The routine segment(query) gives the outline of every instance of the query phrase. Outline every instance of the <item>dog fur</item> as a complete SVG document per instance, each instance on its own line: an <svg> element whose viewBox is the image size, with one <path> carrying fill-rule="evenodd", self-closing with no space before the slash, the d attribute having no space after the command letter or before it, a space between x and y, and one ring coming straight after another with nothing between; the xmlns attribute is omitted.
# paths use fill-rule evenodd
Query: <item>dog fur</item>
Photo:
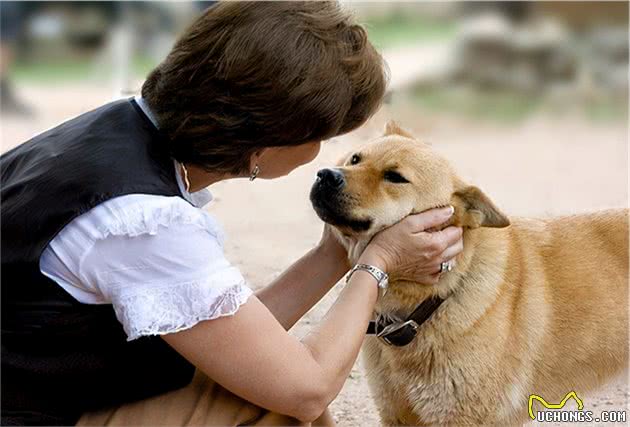
<svg viewBox="0 0 630 427"><path fill-rule="evenodd" d="M507 218L482 191L461 181L446 160L391 121L382 137L344 159L337 169L345 178L344 188L335 191L313 188L311 198L320 218L331 224L354 263L375 233L410 214L450 204L456 209L450 224L464 227L464 251L457 257L454 271L442 275L435 286L415 282L403 271L391 272L388 293L377 301L376 312L397 319L404 319L419 303L435 294L447 299L431 318L421 326L414 341L406 347L391 347L374 337L366 337L363 353L372 395L385 425L519 425L528 419L528 395L537 393L549 402L558 402L571 390L581 396L622 371L628 362L628 209L619 209L551 219ZM410 183L394 183L383 180L385 170L397 171Z"/></svg>

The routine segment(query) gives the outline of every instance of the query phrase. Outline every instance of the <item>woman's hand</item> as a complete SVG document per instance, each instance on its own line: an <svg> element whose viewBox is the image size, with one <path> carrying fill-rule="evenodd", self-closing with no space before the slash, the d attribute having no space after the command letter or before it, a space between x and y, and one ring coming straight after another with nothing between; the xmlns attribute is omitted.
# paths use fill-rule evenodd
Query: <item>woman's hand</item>
<svg viewBox="0 0 630 427"><path fill-rule="evenodd" d="M258 291L256 295L267 307L281 324L288 330L330 290L350 268L347 252L332 232L330 226L326 224L319 244L296 262L269 285Z"/></svg>
<svg viewBox="0 0 630 427"><path fill-rule="evenodd" d="M441 263L446 262L454 263L454 259L463 249L462 228L451 226L436 232L425 232L425 230L444 224L453 215L453 208L447 207L411 215L392 226L380 232L374 237L361 256L360 263L374 264L390 274L394 272L423 284L435 284L439 280Z"/></svg>
<svg viewBox="0 0 630 427"><path fill-rule="evenodd" d="M323 230L321 238L318 247L322 252L330 256L336 261L344 266L346 271L351 268L350 262L348 258L347 250L333 233L332 228L329 224L325 224Z"/></svg>

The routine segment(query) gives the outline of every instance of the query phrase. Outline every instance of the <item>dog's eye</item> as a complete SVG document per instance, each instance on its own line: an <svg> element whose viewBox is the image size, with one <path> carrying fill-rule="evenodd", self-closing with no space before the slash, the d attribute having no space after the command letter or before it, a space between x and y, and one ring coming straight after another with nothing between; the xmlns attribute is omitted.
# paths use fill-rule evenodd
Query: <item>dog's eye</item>
<svg viewBox="0 0 630 427"><path fill-rule="evenodd" d="M351 165L355 165L359 163L361 159L361 158L358 154L354 154L351 158L350 163Z"/></svg>
<svg viewBox="0 0 630 427"><path fill-rule="evenodd" d="M404 177L402 175L395 171L386 171L384 174L384 179L387 181L394 183L409 183L409 181Z"/></svg>

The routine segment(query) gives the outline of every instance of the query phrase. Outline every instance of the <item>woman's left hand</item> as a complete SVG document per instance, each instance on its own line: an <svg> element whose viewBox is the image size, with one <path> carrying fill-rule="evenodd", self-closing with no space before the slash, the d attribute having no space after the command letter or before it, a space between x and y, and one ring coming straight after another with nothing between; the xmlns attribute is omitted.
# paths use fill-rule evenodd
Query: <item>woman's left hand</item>
<svg viewBox="0 0 630 427"><path fill-rule="evenodd" d="M321 238L318 247L322 252L332 257L347 267L347 271L351 268L346 248L341 243L337 237L333 234L332 228L329 224L325 224L323 230Z"/></svg>
<svg viewBox="0 0 630 427"><path fill-rule="evenodd" d="M337 283L350 268L346 250L332 232L329 225L325 225L320 241L316 246L273 281L270 285L263 288L256 293L259 298L286 329L290 328Z"/></svg>

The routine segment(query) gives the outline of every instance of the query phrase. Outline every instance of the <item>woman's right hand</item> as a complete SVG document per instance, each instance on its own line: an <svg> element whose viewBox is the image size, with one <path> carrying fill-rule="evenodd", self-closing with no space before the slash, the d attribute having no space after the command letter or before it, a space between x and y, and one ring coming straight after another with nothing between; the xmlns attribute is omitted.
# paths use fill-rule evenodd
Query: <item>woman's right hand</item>
<svg viewBox="0 0 630 427"><path fill-rule="evenodd" d="M446 262L454 263L454 259L463 249L462 228L451 226L440 231L430 232L424 231L443 224L450 219L453 213L452 207L431 210L417 214L410 215L396 224L378 233L371 241L360 257L359 262L374 265L389 273L400 272L407 278L423 284L435 284L439 280L441 263Z"/></svg>

